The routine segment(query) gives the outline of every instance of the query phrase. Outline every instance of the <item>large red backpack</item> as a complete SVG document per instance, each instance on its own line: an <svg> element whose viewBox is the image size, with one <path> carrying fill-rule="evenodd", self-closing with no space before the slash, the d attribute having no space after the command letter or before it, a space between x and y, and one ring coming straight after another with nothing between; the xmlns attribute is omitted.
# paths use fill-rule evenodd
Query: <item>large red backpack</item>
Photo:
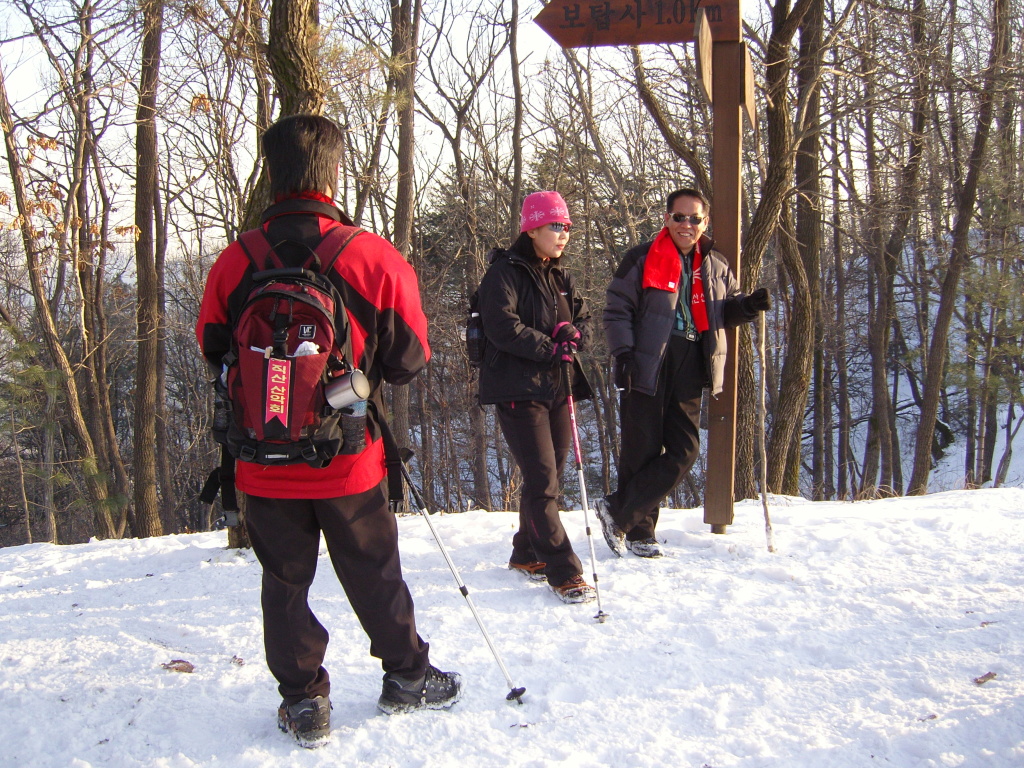
<svg viewBox="0 0 1024 768"><path fill-rule="evenodd" d="M323 389L331 380L353 370L351 336L347 314L339 292L327 276L346 246L363 231L355 226L334 226L300 267L286 267L261 228L242 233L237 240L253 265L251 287L232 328L230 352L224 357L225 373L214 382L217 390L213 435L234 458L263 465L285 465L303 463L319 468L325 467L337 454L359 452L363 445L346 446L340 421L342 413L329 405Z"/></svg>

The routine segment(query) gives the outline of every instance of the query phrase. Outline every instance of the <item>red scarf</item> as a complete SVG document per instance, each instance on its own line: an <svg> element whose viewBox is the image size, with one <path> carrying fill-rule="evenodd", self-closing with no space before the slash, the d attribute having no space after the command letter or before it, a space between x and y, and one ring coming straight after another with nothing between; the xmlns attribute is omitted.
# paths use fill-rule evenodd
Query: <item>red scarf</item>
<svg viewBox="0 0 1024 768"><path fill-rule="evenodd" d="M642 287L674 292L678 292L682 268L679 252L671 238L667 228L663 228L653 242L648 252L644 267ZM701 267L702 262L699 241L693 250L693 279L690 303L691 315L696 329L702 333L709 329Z"/></svg>

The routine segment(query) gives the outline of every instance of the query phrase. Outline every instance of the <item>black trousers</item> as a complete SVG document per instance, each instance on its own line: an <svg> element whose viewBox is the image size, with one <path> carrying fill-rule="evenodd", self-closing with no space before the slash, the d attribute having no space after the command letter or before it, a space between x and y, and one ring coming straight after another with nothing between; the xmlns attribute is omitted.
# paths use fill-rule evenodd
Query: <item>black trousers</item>
<svg viewBox="0 0 1024 768"><path fill-rule="evenodd" d="M262 597L265 649L269 669L279 683L279 691L287 703L330 693L330 678L322 664L330 635L308 606L308 592L315 576L321 531L324 535L335 572L355 613L370 640L370 653L381 660L384 671L421 676L428 665L428 645L417 635L412 597L402 575L398 547L397 524L381 485L360 494L328 499L274 499L247 495L246 522L253 549L263 568Z"/></svg>
<svg viewBox="0 0 1024 768"><path fill-rule="evenodd" d="M545 574L549 583L557 586L582 572L582 566L561 523L557 503L561 477L572 436L567 400L556 402L520 401L497 404L497 415L503 434L523 476L519 516L519 529L513 537L513 551L511 561L521 563L540 561L546 563Z"/></svg>
<svg viewBox="0 0 1024 768"><path fill-rule="evenodd" d="M608 499L610 511L617 525L626 532L628 541L636 541L654 537L661 503L691 469L699 453L699 422L702 391L706 377L702 343L672 335L658 379L656 393L652 396L633 391L623 393L620 400L621 443L618 468L618 488Z"/></svg>

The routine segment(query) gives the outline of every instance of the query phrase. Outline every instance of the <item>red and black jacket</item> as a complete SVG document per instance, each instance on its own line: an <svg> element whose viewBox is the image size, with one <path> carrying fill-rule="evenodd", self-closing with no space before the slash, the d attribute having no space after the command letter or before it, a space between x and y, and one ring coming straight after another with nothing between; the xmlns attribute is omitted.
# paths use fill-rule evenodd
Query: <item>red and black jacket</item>
<svg viewBox="0 0 1024 768"><path fill-rule="evenodd" d="M431 356L427 340L427 320L422 310L415 271L389 242L375 234L363 231L350 242L328 276L342 296L350 324L354 362L366 375L372 386L371 401L381 410L381 384L385 381L394 384L407 384L426 364ZM330 498L361 493L378 484L386 476L383 442L371 407L369 428L373 441L361 454L336 456L328 467L319 470L304 464L274 467L238 461L236 472L236 487L249 494L272 498ZM250 289L253 266L239 244L234 241L220 255L209 272L195 332L204 357L217 370L231 346L231 328ZM263 214L263 228L285 265L300 265L331 228L351 225L350 219L323 196L315 193L280 201Z"/></svg>

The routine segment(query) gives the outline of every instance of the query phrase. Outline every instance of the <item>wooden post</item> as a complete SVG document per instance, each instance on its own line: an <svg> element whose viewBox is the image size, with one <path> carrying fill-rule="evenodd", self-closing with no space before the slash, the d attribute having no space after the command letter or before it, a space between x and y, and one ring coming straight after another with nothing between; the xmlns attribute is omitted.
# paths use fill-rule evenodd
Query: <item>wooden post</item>
<svg viewBox="0 0 1024 768"><path fill-rule="evenodd" d="M744 78L736 75L744 71L744 46L741 41L714 41L712 50L713 126L712 185L714 202L712 212L713 231L716 247L726 258L735 275L740 275L741 170L742 128L741 106L744 102ZM735 460L737 384L737 332L731 329L727 334L729 347L723 392L709 402L707 464L705 491L704 520L715 532L724 533L724 527L733 523L733 501L735 482Z"/></svg>

